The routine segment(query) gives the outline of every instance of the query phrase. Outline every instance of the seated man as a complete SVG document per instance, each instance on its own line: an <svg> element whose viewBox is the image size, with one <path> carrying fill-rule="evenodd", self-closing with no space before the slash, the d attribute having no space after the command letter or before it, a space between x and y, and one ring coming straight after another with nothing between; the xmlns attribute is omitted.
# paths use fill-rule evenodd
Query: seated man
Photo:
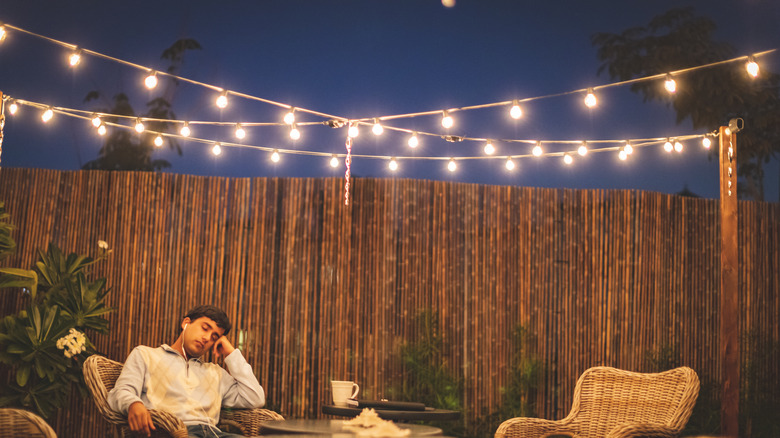
<svg viewBox="0 0 780 438"><path fill-rule="evenodd" d="M156 428L147 409L165 410L179 417L187 427L190 437L238 437L222 432L216 427L221 407L250 408L262 407L265 403L264 391L240 351L234 348L225 336L232 326L225 312L213 306L199 306L188 312L181 322L182 331L171 347L165 344L157 348L138 346L131 352L115 385L108 395L108 403L113 410L127 415L131 431L149 436ZM199 358L213 346L214 355L223 356L227 371L216 364L204 362Z"/></svg>

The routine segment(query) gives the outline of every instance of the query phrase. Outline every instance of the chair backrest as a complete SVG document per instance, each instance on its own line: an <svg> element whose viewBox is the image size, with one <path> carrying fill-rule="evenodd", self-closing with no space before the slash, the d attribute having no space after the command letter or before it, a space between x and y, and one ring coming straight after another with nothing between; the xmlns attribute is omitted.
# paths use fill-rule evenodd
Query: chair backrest
<svg viewBox="0 0 780 438"><path fill-rule="evenodd" d="M91 355L85 362L83 366L83 372L86 384L100 413L108 420L113 423L122 423L126 420L123 416L111 410L108 404L107 399L108 392L113 388L123 368L123 364L99 355Z"/></svg>
<svg viewBox="0 0 780 438"><path fill-rule="evenodd" d="M660 424L673 429L679 433L688 421L699 393L699 378L691 368L683 367L659 373L637 373L609 367L595 367L587 370L580 377L576 385L572 410L566 419L571 421L573 426L585 436L604 436L617 425L629 423L649 423Z"/></svg>
<svg viewBox="0 0 780 438"><path fill-rule="evenodd" d="M0 408L0 437L52 438L56 438L56 434L53 430L42 418L35 414L24 410L9 408Z"/></svg>

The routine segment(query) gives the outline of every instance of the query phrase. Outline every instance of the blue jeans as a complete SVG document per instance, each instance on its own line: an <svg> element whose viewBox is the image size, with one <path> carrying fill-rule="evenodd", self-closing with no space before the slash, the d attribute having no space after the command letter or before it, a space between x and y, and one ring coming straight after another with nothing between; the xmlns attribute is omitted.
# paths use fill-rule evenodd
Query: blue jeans
<svg viewBox="0 0 780 438"><path fill-rule="evenodd" d="M190 425L186 427L190 438L244 438L244 436L235 434L227 433L221 431L217 428L212 426L206 425Z"/></svg>

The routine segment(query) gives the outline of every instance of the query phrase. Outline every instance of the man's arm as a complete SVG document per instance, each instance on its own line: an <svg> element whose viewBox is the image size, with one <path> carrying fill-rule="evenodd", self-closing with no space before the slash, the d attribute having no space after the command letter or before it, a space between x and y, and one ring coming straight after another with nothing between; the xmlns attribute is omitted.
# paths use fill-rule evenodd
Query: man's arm
<svg viewBox="0 0 780 438"><path fill-rule="evenodd" d="M223 371L220 383L220 392L222 396L222 405L226 407L245 408L258 408L265 405L265 393L253 373L251 366L246 361L240 351L235 349L223 335L214 345L214 351L218 354L225 356L224 362L229 371Z"/></svg>
<svg viewBox="0 0 780 438"><path fill-rule="evenodd" d="M140 398L142 393L147 366L140 351L136 348L129 355L117 380L113 389L109 392L107 400L112 410L128 415L128 423L132 432L143 432L146 436L150 436L150 430L156 429L152 422L151 416Z"/></svg>

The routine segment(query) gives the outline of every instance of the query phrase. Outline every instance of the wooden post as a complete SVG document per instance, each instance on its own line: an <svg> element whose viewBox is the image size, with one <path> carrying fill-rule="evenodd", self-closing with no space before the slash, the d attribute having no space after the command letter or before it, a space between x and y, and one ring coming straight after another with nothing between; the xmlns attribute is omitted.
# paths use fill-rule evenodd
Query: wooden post
<svg viewBox="0 0 780 438"><path fill-rule="evenodd" d="M726 127L721 126L719 138L721 242L720 311L720 346L722 387L721 402L721 435L725 437L738 437L740 365L739 330L738 263L738 210L737 187L737 135Z"/></svg>
<svg viewBox="0 0 780 438"><path fill-rule="evenodd" d="M5 101L3 98L3 94L0 90L0 162L1 164L2 150L4 130L5 118L4 112L5 108Z"/></svg>

